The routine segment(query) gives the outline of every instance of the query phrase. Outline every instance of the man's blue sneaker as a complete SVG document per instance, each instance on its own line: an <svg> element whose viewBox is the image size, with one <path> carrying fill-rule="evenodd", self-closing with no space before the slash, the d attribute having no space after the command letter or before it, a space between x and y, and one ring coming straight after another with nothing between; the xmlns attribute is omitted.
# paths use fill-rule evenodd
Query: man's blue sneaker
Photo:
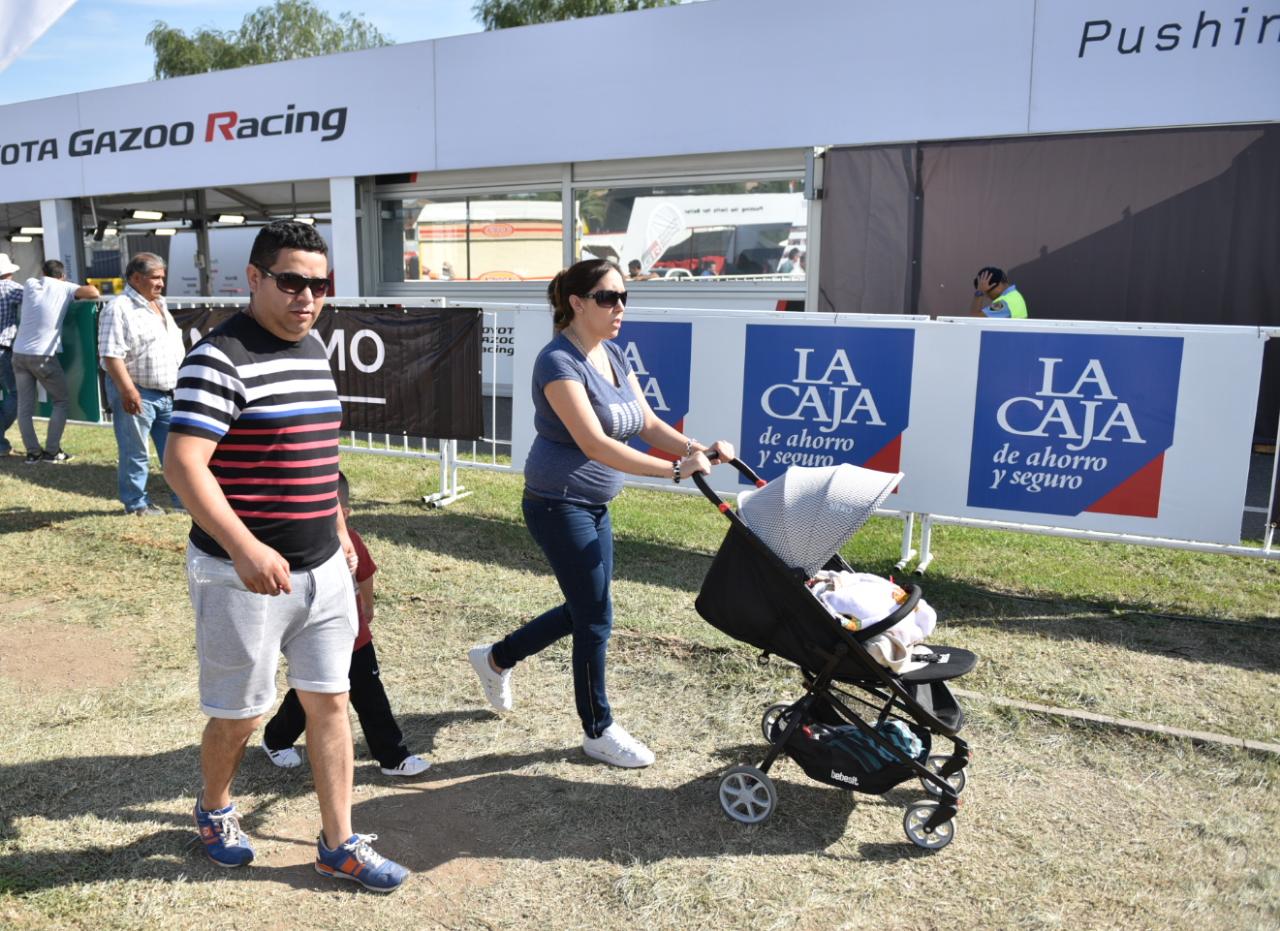
<svg viewBox="0 0 1280 931"><path fill-rule="evenodd" d="M334 851L327 848L322 833L317 843L316 871L324 876L358 882L365 888L375 892L388 893L398 888L408 876L408 871L400 865L383 857L374 851L370 843L377 839L377 834L364 835L354 834Z"/></svg>
<svg viewBox="0 0 1280 931"><path fill-rule="evenodd" d="M234 803L215 811L203 811L198 796L194 809L194 819L207 855L217 865L225 867L236 867L248 864L254 859L254 850L247 836L241 832Z"/></svg>

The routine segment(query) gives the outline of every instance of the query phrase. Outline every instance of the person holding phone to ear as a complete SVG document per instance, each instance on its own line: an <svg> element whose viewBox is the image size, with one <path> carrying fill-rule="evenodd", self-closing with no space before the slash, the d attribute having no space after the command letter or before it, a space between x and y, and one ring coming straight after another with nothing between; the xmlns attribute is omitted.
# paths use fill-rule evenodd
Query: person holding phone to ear
<svg viewBox="0 0 1280 931"><path fill-rule="evenodd" d="M993 266L981 268L973 281L975 290L968 312L968 316L983 316L993 318L1016 319L1026 319L1028 315L1026 301L1015 285L1008 278L1004 270Z"/></svg>
<svg viewBox="0 0 1280 931"><path fill-rule="evenodd" d="M613 619L611 592L613 545L608 503L621 491L624 474L681 480L697 472L709 472L712 459L734 459L733 445L722 440L708 447L659 420L652 410L617 343L628 295L625 281L615 265L605 259L584 260L557 274L547 289L556 334L535 359L532 382L536 436L526 460L523 512L530 534L546 555L565 600L494 644L473 647L468 655L490 703L501 712L512 709L510 678L514 665L570 634L576 707L584 730L583 752L594 759L622 768L646 767L654 761L653 752L614 721L606 694L606 650ZM652 447L675 456L675 462L639 451L626 444L636 435Z"/></svg>

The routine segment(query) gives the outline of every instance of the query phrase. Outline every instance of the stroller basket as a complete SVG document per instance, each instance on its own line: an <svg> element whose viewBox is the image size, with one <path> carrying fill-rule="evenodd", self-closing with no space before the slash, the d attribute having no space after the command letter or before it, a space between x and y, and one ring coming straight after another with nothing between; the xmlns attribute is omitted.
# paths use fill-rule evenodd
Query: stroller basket
<svg viewBox="0 0 1280 931"><path fill-rule="evenodd" d="M814 723L794 730L785 742L784 751L811 779L842 789L850 789L870 794L880 794L917 776L912 767L901 762L852 725L831 726ZM927 760L931 746L930 733L924 728L911 728L920 746L912 758L919 764ZM775 724L775 739L782 737L782 727Z"/></svg>

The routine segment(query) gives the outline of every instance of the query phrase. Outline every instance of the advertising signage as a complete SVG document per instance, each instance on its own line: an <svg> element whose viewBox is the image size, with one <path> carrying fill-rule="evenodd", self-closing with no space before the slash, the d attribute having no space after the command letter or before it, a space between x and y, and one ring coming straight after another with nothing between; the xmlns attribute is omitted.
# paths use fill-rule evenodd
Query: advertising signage
<svg viewBox="0 0 1280 931"><path fill-rule="evenodd" d="M780 17L775 0L736 0L731 4L692 4L413 43L97 90L0 107L0 188L38 199L292 180L552 164L892 142L1273 121L1279 119L1280 9L1173 0L1157 4L1102 0L1083 6L1076 0L976 0L972 3L851 3L846 0L795 0ZM680 100L690 87L716 87L725 80L724 61L804 62L802 82L766 82L752 91L755 109L776 118L750 120L696 106L666 108L659 133L648 120L631 121L604 135L563 132L564 94L581 83L579 52L584 48L610 48L621 60L664 63L641 76L627 71L607 74L597 92L611 99ZM999 23L999 68L973 68L970 36L976 23ZM902 68L904 42L912 50L911 68ZM858 55L849 54L850 35L860 36Z"/></svg>
<svg viewBox="0 0 1280 931"><path fill-rule="evenodd" d="M765 480L779 476L790 466L822 466L845 463L888 472L898 472L902 436L909 423L914 333L906 328L830 327L748 325L746 329L740 455Z"/></svg>
<svg viewBox="0 0 1280 931"><path fill-rule="evenodd" d="M1088 512L1158 518L1164 457L1173 440L1183 346L1182 338L989 331L981 333L967 506L1058 515L1076 515Z"/></svg>

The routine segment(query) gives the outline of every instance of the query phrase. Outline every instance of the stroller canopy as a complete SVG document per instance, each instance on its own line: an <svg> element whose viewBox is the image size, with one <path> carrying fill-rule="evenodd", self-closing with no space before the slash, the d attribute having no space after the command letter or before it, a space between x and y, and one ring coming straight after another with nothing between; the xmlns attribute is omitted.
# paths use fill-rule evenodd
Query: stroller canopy
<svg viewBox="0 0 1280 931"><path fill-rule="evenodd" d="M789 566L800 567L810 576L820 570L867 520L905 475L875 471L846 464L819 468L791 467L779 478L758 489L741 491L738 496L739 515L752 532Z"/></svg>

